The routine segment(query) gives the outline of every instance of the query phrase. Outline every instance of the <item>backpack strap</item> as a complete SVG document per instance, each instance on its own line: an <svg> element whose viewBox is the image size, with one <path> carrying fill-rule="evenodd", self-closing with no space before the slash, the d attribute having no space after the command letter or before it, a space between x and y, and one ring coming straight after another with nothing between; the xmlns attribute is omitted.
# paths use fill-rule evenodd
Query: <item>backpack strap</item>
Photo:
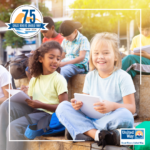
<svg viewBox="0 0 150 150"><path fill-rule="evenodd" d="M27 113L25 116L27 119L29 123L28 127L26 129L25 134L24 132L25 137L29 139L33 139L38 136L41 136L49 130L50 130L49 124L50 124L51 119L51 115L49 114L41 118L38 122L39 123L33 124L31 120L31 119L28 115Z"/></svg>
<svg viewBox="0 0 150 150"><path fill-rule="evenodd" d="M32 120L31 119L27 113L25 116L29 123L29 124L33 124Z"/></svg>

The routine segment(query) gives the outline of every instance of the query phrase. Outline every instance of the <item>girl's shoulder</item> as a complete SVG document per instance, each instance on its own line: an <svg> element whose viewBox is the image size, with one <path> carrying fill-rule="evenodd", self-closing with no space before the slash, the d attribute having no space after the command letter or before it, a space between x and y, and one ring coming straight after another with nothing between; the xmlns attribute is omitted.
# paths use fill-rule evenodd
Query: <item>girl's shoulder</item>
<svg viewBox="0 0 150 150"><path fill-rule="evenodd" d="M115 74L116 78L120 80L121 81L128 78L128 79L132 79L131 78L130 74L129 74L125 71L121 69L120 69L116 71L115 70Z"/></svg>
<svg viewBox="0 0 150 150"><path fill-rule="evenodd" d="M127 72L121 69L118 69L116 72L115 70L116 74L123 76L130 76Z"/></svg>
<svg viewBox="0 0 150 150"><path fill-rule="evenodd" d="M58 82L67 82L63 75L62 75L56 71L55 76L55 81Z"/></svg>
<svg viewBox="0 0 150 150"><path fill-rule="evenodd" d="M1 65L0 66L0 75L5 74L9 74L9 73L6 68Z"/></svg>
<svg viewBox="0 0 150 150"><path fill-rule="evenodd" d="M98 71L96 69L87 73L86 78L92 78L98 76Z"/></svg>
<svg viewBox="0 0 150 150"><path fill-rule="evenodd" d="M36 82L37 78L33 77L30 79L29 85L31 85Z"/></svg>

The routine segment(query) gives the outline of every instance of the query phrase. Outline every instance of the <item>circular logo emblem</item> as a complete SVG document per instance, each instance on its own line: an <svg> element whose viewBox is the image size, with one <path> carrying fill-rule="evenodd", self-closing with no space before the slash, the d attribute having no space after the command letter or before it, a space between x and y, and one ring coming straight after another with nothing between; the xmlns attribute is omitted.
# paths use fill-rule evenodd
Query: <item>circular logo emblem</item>
<svg viewBox="0 0 150 150"><path fill-rule="evenodd" d="M137 131L136 133L136 137L140 138L143 137L143 132L141 131Z"/></svg>
<svg viewBox="0 0 150 150"><path fill-rule="evenodd" d="M43 17L41 13L36 7L29 5L21 5L15 9L11 15L10 22L10 24L7 24L9 28L8 29L8 30L12 30L19 36L24 38L28 38L33 37L39 33L41 29L44 30L48 30L45 27L46 24L43 24Z"/></svg>

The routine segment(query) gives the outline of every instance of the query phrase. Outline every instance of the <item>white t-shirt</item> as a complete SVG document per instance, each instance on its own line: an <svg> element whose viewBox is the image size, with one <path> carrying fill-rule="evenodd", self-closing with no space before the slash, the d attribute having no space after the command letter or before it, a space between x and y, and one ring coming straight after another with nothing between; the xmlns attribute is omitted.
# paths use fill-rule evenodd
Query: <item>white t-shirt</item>
<svg viewBox="0 0 150 150"><path fill-rule="evenodd" d="M4 94L2 90L2 87L10 83L11 83L11 79L12 79L11 75L6 69L5 67L4 69L4 67L0 65L0 98L4 97Z"/></svg>
<svg viewBox="0 0 150 150"><path fill-rule="evenodd" d="M85 80L84 84L83 93L85 93L94 96L99 96L102 100L106 100L118 103L123 103L123 97L125 96L136 92L135 89L131 76L128 73L121 69L118 70L112 73L109 77L105 78L101 78L99 75L97 70L92 71L87 74Z"/></svg>

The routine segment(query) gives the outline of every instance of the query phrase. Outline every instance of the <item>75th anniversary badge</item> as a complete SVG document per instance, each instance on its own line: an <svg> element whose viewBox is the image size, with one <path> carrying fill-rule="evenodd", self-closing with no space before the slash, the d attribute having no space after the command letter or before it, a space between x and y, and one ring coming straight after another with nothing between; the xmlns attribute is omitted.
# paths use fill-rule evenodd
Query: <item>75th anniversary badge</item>
<svg viewBox="0 0 150 150"><path fill-rule="evenodd" d="M15 9L11 15L10 19L10 23L6 23L8 27L8 30L12 30L19 36L24 38L28 38L33 37L39 33L41 29L42 30L46 30L48 29L44 26L48 24L47 23L43 23L43 17L41 13L36 7L29 5L21 5Z"/></svg>

